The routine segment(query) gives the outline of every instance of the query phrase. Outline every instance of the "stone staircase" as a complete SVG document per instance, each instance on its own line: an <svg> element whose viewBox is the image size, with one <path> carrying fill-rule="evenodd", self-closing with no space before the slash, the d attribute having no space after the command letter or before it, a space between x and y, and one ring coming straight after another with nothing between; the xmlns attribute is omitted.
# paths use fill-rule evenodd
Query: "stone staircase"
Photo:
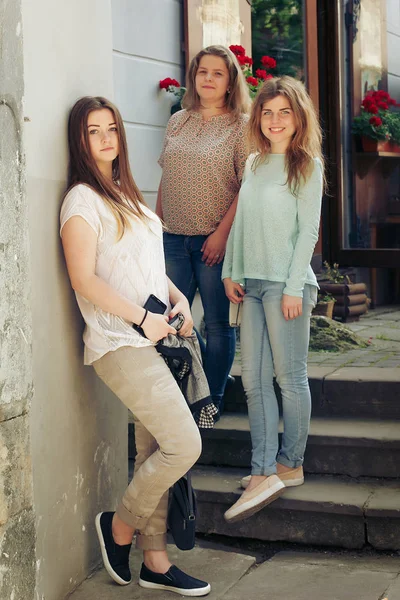
<svg viewBox="0 0 400 600"><path fill-rule="evenodd" d="M214 429L203 432L203 453L194 471L194 480L199 506L199 532L271 541L283 541L314 545L337 546L354 549L369 545L377 549L400 550L400 369L340 368L311 367L309 372L313 403L313 413L310 436L305 457L306 482L303 486L287 489L284 495L254 516L245 521L228 525L222 515L240 495L239 481L242 476L249 473L251 446L245 399L239 371L236 372L236 382L226 399L226 412Z"/></svg>
<svg viewBox="0 0 400 600"><path fill-rule="evenodd" d="M203 430L203 452L193 472L193 481L197 494L199 513L198 532L271 541L282 541L310 545L335 546L351 549L359 549L368 545L381 550L400 550L400 368L339 367L309 367L309 378L313 404L311 427L305 458L306 481L303 486L287 489L283 496L246 521L228 525L222 515L237 499L241 492L239 485L240 478L250 473L251 446L246 404L238 366L233 372L237 381L225 399L226 411L213 430ZM134 458L134 438L132 422L129 431L129 457Z"/></svg>

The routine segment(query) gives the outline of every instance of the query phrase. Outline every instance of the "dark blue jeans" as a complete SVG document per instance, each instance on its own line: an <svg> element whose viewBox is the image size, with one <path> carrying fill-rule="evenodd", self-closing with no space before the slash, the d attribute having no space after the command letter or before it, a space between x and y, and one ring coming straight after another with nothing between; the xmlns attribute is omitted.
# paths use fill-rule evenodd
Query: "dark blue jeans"
<svg viewBox="0 0 400 600"><path fill-rule="evenodd" d="M207 236L200 235L194 236L187 236L164 233L164 246L167 274L172 281L187 298L191 306L197 289L199 290L203 306L206 335L206 346L202 348L204 368L214 402L222 408L222 399L226 383L234 358L235 353L236 335L234 330L229 324L229 302L226 296L221 278L222 270L222 263L209 267L203 262L201 248Z"/></svg>

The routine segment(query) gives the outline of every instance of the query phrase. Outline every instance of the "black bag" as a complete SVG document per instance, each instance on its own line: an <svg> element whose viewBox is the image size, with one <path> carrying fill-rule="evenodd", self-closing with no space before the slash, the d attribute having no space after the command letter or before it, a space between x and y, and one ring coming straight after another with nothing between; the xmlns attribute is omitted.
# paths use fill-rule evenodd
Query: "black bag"
<svg viewBox="0 0 400 600"><path fill-rule="evenodd" d="M173 486L168 514L168 524L176 546L181 550L191 550L195 544L196 516L197 510L195 494L191 484L191 475L189 471L188 473L176 482Z"/></svg>

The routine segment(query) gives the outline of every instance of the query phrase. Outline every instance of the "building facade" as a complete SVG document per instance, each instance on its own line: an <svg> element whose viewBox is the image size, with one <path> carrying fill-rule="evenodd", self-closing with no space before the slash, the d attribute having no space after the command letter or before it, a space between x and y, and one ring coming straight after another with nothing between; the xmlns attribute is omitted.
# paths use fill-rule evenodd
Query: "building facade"
<svg viewBox="0 0 400 600"><path fill-rule="evenodd" d="M59 208L66 181L67 156L66 127L67 113L76 99L84 95L103 95L114 100L121 110L126 125L133 173L148 204L154 208L161 171L157 163L173 98L159 89L158 80L171 76L182 82L189 59L206 43L240 43L251 53L251 1L242 0L71 0L67 3L56 0L0 0L0 125L0 451L0 597L5 600L62 600L82 581L100 560L93 523L97 510L113 508L127 481L127 413L95 376L91 368L83 367L82 322L67 277L58 231ZM300 4L303 16L305 81L323 121L330 193L324 198L321 237L315 254L320 263L323 258L362 269L376 302L386 301L398 284L400 262L399 159L392 156L372 156L361 153L350 133L351 120L358 110L363 93L372 85L389 91L400 103L400 0L305 0Z"/></svg>

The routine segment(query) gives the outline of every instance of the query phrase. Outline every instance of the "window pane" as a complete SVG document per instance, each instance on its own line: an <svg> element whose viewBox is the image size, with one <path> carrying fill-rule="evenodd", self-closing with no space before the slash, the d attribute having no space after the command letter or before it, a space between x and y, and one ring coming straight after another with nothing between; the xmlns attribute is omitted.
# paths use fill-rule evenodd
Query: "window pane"
<svg viewBox="0 0 400 600"><path fill-rule="evenodd" d="M400 157L393 142L382 139L380 143L370 137L351 136L352 111L355 116L361 114L361 103L366 94L380 90L388 92L396 102L400 102L400 0L386 0L382 3L375 0L364 0L360 3L353 3L360 9L355 11L356 20L355 35L351 36L352 30L346 26L345 14L349 3L344 7L342 27L343 84L342 103L343 190L342 230L342 244L344 248L368 248L389 249L400 248ZM378 117L385 124L385 107L378 102L366 116L367 120ZM374 122L375 131L383 132L379 120ZM396 108L390 107L390 111L397 112Z"/></svg>
<svg viewBox="0 0 400 600"><path fill-rule="evenodd" d="M261 64L261 58L265 55L275 58L277 62L277 67L272 74L285 75L290 75L304 80L304 19L303 0L252 0L252 52L255 68L259 68Z"/></svg>

